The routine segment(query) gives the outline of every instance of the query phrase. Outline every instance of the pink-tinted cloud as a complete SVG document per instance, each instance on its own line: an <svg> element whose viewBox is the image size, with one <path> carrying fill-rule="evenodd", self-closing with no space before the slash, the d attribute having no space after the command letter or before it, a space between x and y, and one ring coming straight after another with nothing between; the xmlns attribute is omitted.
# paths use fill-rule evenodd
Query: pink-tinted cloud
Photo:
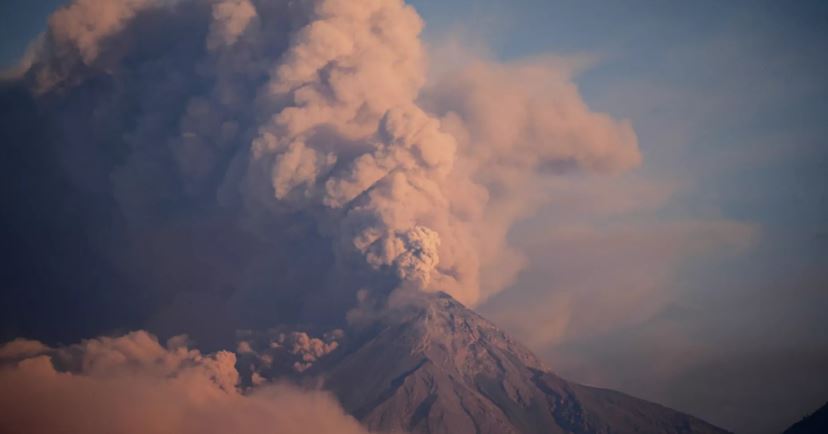
<svg viewBox="0 0 828 434"><path fill-rule="evenodd" d="M510 284L525 264L524 256L505 240L509 230L518 222L534 214L538 209L559 199L548 193L547 185L566 172L581 172L593 175L613 174L631 169L640 164L641 156L635 133L629 123L589 109L571 78L581 62L549 57L503 63L472 57L463 63L436 76L425 92L425 105L440 115L443 128L454 136L458 143L458 154L453 182L447 189L454 211L465 223L464 228L473 242L469 243L473 265L463 256L467 249L456 248L440 257L446 266L455 265L460 272L452 275L463 277L465 269L480 270L473 272L477 293L467 293L461 300L472 303L484 300ZM463 287L450 279L438 280L443 288Z"/></svg>
<svg viewBox="0 0 828 434"><path fill-rule="evenodd" d="M341 409L334 398L323 392L302 390L288 385L265 385L245 392L237 388L238 374L235 368L236 355L223 351L213 354L206 354L187 348L182 337L172 339L164 346L146 332L138 331L121 337L91 339L74 346L52 349L31 341L17 341L3 346L0 373L0 431L11 434L55 434L90 433L112 434L213 433L366 434L365 430Z"/></svg>
<svg viewBox="0 0 828 434"><path fill-rule="evenodd" d="M208 49L215 49L221 46L232 46L239 38L251 23L258 16L255 7L249 0L224 0L214 4L213 9L213 16L214 20L210 28L210 32L207 38L207 45Z"/></svg>
<svg viewBox="0 0 828 434"><path fill-rule="evenodd" d="M203 278L204 265L188 257L207 258L213 269L224 270L223 250L190 253L179 239L189 228L212 243L216 232L235 236L257 264L275 264L303 275L302 285L260 284L301 298L313 290L339 296L354 303L356 291L367 289L381 299L395 288L446 292L468 305L476 305L509 286L526 263L526 257L506 240L512 227L555 199L545 185L564 174L613 175L636 168L642 159L632 124L588 108L573 80L580 63L548 57L502 62L471 56L428 78L429 58L419 35L424 23L414 9L401 0L317 0L299 7L290 2L217 1L212 3L121 0L96 8L96 0L77 0L54 14L42 49L24 80L55 100L92 101L95 126L76 126L91 119L87 116L60 123L73 131L61 136L81 150L67 149L79 179L89 175L84 161L112 154L117 161L105 161L90 188L105 190L126 222L128 238L148 273L128 264L126 272L159 279L163 285L199 287L223 280L229 287L269 280L253 274L247 263L230 266L229 272L211 271L217 279ZM278 243L284 238L318 241L316 257L331 258L324 266L291 263L301 257ZM142 30L179 21L204 32L187 32L188 43L172 43L156 33L142 45ZM248 237L273 243L273 250L263 254L245 244ZM203 230L192 223L211 211L218 215ZM320 275L332 282L306 291L307 282ZM175 253L151 245L159 233L162 245L175 244ZM193 208L183 213L169 212L170 203ZM55 120L70 116L55 103ZM199 14L186 13L186 6L199 7ZM94 90L99 77L105 89ZM84 137L100 133L112 137Z"/></svg>
<svg viewBox="0 0 828 434"><path fill-rule="evenodd" d="M547 352L560 345L581 342L644 322L661 311L679 296L675 279L687 264L701 258L721 258L742 253L760 236L759 227L753 223L712 217L680 218L659 216L683 186L669 180L657 180L636 174L631 176L585 179L578 176L561 177L542 183L547 192L555 198L535 217L520 225L509 239L528 256L528 264L514 286L482 307L484 313L515 333L538 351Z"/></svg>
<svg viewBox="0 0 828 434"><path fill-rule="evenodd" d="M160 0L77 0L57 11L49 18L49 29L56 44L60 44L59 49L77 49L85 63L91 63L98 56L100 49L99 43L105 38L123 29L124 25L140 11L161 4Z"/></svg>

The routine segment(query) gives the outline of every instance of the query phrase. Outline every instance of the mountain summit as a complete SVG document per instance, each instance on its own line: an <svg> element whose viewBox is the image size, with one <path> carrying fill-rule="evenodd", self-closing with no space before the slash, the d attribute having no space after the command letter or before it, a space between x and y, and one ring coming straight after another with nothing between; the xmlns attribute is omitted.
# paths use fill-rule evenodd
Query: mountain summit
<svg viewBox="0 0 828 434"><path fill-rule="evenodd" d="M327 387L337 395L346 410L362 421L368 428L381 432L406 432L418 434L464 434L641 433L721 433L725 431L701 420L665 407L617 392L568 382L554 374L530 351L491 323L445 294L428 294L421 302L395 310L394 320L387 320L342 351L323 368Z"/></svg>

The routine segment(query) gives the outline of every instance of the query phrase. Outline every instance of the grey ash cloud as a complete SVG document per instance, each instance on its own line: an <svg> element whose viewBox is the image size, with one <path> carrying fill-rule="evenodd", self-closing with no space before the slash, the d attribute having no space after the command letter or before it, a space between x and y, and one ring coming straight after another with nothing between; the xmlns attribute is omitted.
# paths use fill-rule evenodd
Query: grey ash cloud
<svg viewBox="0 0 828 434"><path fill-rule="evenodd" d="M400 1L110 1L78 0L56 11L17 73L1 82L2 136L10 154L2 162L3 243L3 333L7 340L20 335L64 343L102 333L148 328L164 337L186 332L208 349L231 345L235 330L295 322L341 327L360 293L381 299L392 290L444 291L472 306L505 288L524 264L521 254L505 240L510 226L550 199L541 184L561 167L593 173L615 173L636 166L640 160L635 134L628 123L588 110L571 81L571 68L561 60L541 58L503 64L479 58L443 73L438 81L425 85L430 60L419 38L423 23L415 11Z"/></svg>

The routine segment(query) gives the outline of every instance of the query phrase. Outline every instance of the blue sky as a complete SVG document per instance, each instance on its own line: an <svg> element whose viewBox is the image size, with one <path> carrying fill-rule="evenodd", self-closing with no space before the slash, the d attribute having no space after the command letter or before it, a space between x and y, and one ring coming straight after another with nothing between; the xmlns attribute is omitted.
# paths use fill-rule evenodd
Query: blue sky
<svg viewBox="0 0 828 434"><path fill-rule="evenodd" d="M0 3L0 37L4 41L0 46L0 64L4 68L14 65L23 54L30 41L38 35L45 28L48 16L53 10L66 2L62 0L41 0L30 2L13 0Z"/></svg>
<svg viewBox="0 0 828 434"><path fill-rule="evenodd" d="M783 2L757 1L665 1L411 0L426 22L425 40L434 47L451 37L485 48L502 62L542 54L589 57L594 61L576 79L590 108L632 121L644 156L644 166L622 177L558 184L562 197L568 192L612 204L603 207L557 201L514 230L513 241L529 253L529 266L511 288L480 307L482 311L527 341L563 375L581 381L619 389L697 414L739 432L775 432L828 399L828 334L821 319L828 306L828 78L828 3L817 1ZM10 1L0 4L0 64L11 67L45 25L48 13L64 1ZM558 228L577 224L590 230L590 243L565 244ZM597 269L589 280L569 271L586 264ZM517 321L509 312L524 311L529 304L543 308ZM624 306L604 306L619 293L626 294ZM575 316L560 323L544 317L557 314ZM555 281L572 290L558 291Z"/></svg>

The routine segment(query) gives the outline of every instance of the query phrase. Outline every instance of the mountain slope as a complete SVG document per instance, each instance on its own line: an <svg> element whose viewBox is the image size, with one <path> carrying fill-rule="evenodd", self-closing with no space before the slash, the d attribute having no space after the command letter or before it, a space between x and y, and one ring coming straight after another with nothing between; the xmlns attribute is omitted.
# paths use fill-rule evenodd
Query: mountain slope
<svg viewBox="0 0 828 434"><path fill-rule="evenodd" d="M325 369L326 384L339 398L345 408L371 429L383 432L403 431L426 434L451 434L642 433L720 433L724 431L691 416L617 392L570 383L553 374L527 349L490 323L445 294L426 295L421 303L395 311L394 319L369 333L359 343L343 353Z"/></svg>
<svg viewBox="0 0 828 434"><path fill-rule="evenodd" d="M783 434L821 434L828 433L828 403L827 403L821 407L821 408L785 430Z"/></svg>

